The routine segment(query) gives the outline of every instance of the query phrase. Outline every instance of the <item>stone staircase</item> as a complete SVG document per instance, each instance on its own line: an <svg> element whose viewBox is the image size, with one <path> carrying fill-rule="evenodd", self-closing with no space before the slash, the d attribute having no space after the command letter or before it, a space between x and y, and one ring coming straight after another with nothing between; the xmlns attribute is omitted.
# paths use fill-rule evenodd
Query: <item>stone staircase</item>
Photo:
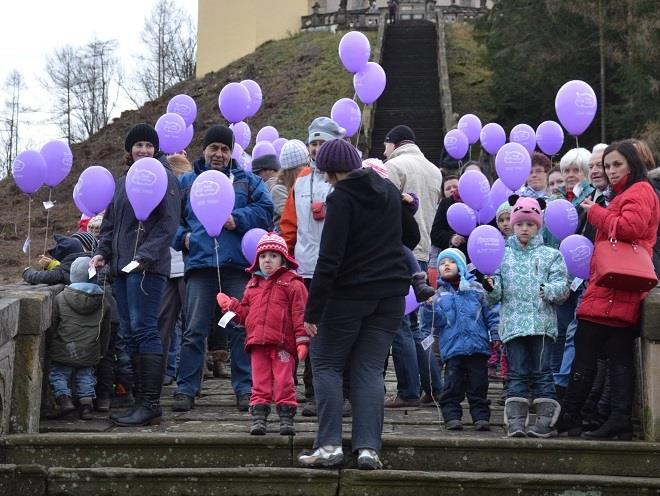
<svg viewBox="0 0 660 496"><path fill-rule="evenodd" d="M434 163L439 163L442 150L442 114L440 102L437 51L437 36L435 24L429 21L403 21L386 27L382 58L382 64L387 76L387 86L376 107L370 151L370 156L383 159L383 144L386 133L395 125L404 124L410 126L416 134L418 145L427 158Z"/></svg>
<svg viewBox="0 0 660 496"><path fill-rule="evenodd" d="M40 496L45 495L119 495L123 496L210 495L273 495L277 494L324 495L409 495L422 490L425 494L462 495L515 494L520 495L583 495L660 494L660 444L643 442L599 442L562 438L546 440L505 438L502 428L502 407L495 404L501 393L501 383L493 382L490 389L493 431L474 432L465 404L464 432L449 432L444 430L439 411L435 406L386 411L382 456L385 470L368 472L355 470L355 457L350 456L343 470L313 470L297 468L296 454L312 446L316 425L314 418L296 417L297 437L282 437L277 434L277 414L271 414L268 436L256 437L248 435L250 416L236 410L229 380L205 381L202 397L191 412L177 413L170 410L173 387L163 388L164 419L160 425L137 429L113 427L104 414L95 414L95 420L85 422L74 418L41 422L41 434L8 435L0 440L0 495ZM344 420L345 452L350 453L350 418ZM393 393L396 385L391 366L387 376L387 389Z"/></svg>

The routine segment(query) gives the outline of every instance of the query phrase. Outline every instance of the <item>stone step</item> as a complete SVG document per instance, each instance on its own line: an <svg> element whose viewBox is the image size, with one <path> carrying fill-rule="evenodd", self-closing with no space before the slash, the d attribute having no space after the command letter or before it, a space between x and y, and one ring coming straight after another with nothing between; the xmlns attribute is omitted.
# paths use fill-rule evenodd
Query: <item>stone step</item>
<svg viewBox="0 0 660 496"><path fill-rule="evenodd" d="M506 438L501 431L485 433L468 430L457 432L424 429L423 425L401 425L402 431L384 435L381 456L385 468L392 470L483 472L518 474L527 473L630 477L644 477L657 474L660 466L660 443L634 442L599 442L565 437L547 440ZM0 462L15 465L35 464L49 467L92 468L115 467L138 468L229 468L259 466L268 467L295 467L297 453L313 446L313 432L293 437L274 435L250 436L245 433L159 433L133 432L129 437L124 433L15 435L6 437L0 451ZM349 437L344 437L345 453L350 451Z"/></svg>
<svg viewBox="0 0 660 496"><path fill-rule="evenodd" d="M52 467L42 472L42 485L32 473L33 490L26 494L34 496L49 494L87 496L144 496L189 495L223 496L228 495L255 496L287 494L318 496L409 495L417 492L423 494L441 494L445 496L480 496L510 494L525 496L553 496L582 495L587 496L660 495L660 479L648 477L628 477L545 474L530 473L504 474L453 471L447 472L399 471L395 470L361 471L352 469L326 470L257 467L237 468L187 468L183 469L161 468L138 469L117 467L108 469ZM18 487L0 479L0 490L7 489L2 494L17 494ZM43 487L44 492L36 492Z"/></svg>

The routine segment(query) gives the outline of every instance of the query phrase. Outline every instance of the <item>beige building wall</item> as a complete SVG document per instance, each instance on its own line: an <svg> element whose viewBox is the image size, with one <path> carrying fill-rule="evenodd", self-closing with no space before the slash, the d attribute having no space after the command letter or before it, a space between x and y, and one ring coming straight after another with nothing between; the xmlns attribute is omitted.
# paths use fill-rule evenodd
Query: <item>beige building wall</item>
<svg viewBox="0 0 660 496"><path fill-rule="evenodd" d="M310 13L310 0L198 0L198 36L196 76L199 78L210 72L216 71L239 58L252 52L260 45L267 41L285 38L291 33L298 33L301 24L300 17Z"/></svg>

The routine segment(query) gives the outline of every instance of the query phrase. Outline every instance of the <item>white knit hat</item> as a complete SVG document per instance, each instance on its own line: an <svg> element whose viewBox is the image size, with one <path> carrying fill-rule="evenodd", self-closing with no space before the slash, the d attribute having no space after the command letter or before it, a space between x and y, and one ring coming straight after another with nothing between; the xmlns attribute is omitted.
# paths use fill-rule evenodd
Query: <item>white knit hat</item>
<svg viewBox="0 0 660 496"><path fill-rule="evenodd" d="M308 165L310 161L308 149L302 141L295 139L291 139L284 144L281 149L279 159L281 170L291 169L296 167Z"/></svg>

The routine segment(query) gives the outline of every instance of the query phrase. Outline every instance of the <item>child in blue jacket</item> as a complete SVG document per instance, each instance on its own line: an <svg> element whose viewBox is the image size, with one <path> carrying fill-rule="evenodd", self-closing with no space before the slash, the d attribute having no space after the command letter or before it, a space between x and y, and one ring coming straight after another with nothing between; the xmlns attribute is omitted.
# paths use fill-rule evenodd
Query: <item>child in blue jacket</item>
<svg viewBox="0 0 660 496"><path fill-rule="evenodd" d="M487 306L484 289L467 270L465 255L458 249L450 248L442 251L438 257L438 290L433 299L433 312L425 313L427 319L432 318L431 326L439 342L441 358L445 365L445 381L440 403L447 430L462 430L462 409L460 404L467 395L473 422L477 430L484 431L490 430L490 411L487 400L488 386L488 376L487 361L491 352L491 341L497 347L502 346L497 331L499 321L497 309Z"/></svg>

